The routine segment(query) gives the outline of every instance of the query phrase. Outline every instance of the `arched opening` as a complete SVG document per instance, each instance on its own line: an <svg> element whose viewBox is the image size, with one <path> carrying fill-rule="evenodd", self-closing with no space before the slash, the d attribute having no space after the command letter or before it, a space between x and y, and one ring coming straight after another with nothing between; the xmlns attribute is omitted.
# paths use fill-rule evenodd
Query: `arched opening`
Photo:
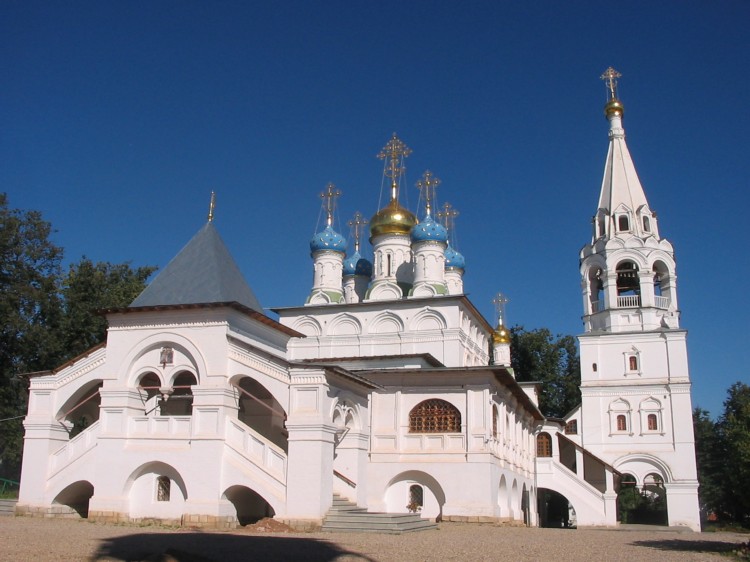
<svg viewBox="0 0 750 562"><path fill-rule="evenodd" d="M89 502L94 492L94 487L89 481L78 481L69 485L58 494L53 501L53 504L67 506L70 510L70 514L74 513L83 518L88 518Z"/></svg>
<svg viewBox="0 0 750 562"><path fill-rule="evenodd" d="M618 225L618 232L626 232L630 230L629 217L624 214L617 217Z"/></svg>
<svg viewBox="0 0 750 562"><path fill-rule="evenodd" d="M644 478L642 489L638 488L636 478L631 474L623 474L620 480L617 502L618 514L618 520L623 523L637 524L668 525L666 494L663 478L659 474L651 473Z"/></svg>
<svg viewBox="0 0 750 562"><path fill-rule="evenodd" d="M493 405L492 412L492 436L494 440L498 440L498 436L499 414L498 409L496 405Z"/></svg>
<svg viewBox="0 0 750 562"><path fill-rule="evenodd" d="M661 261L657 261L653 264L654 278L654 286L655 304L657 308L668 309L672 299L672 286L671 279L668 267Z"/></svg>
<svg viewBox="0 0 750 562"><path fill-rule="evenodd" d="M642 218L643 228L644 232L648 233L651 231L650 226L650 221L649 217L644 215Z"/></svg>
<svg viewBox="0 0 750 562"><path fill-rule="evenodd" d="M193 396L192 387L197 384L195 376L191 373L187 371L181 371L174 379L172 387L172 393L165 396L161 403L161 416L188 416L192 415Z"/></svg>
<svg viewBox="0 0 750 562"><path fill-rule="evenodd" d="M412 505L412 490L417 494L416 488L421 488L421 508L419 512L421 516L439 521L442 517L442 509L445 502L445 494L442 487L434 477L422 471L407 471L396 476L388 483L385 493L386 510L390 513L402 513L409 510Z"/></svg>
<svg viewBox="0 0 750 562"><path fill-rule="evenodd" d="M144 412L147 416L159 414L160 410L160 406L161 398L160 389L162 385L161 380L157 374L153 372L147 372L139 377L137 384L144 406Z"/></svg>
<svg viewBox="0 0 750 562"><path fill-rule="evenodd" d="M416 512L421 511L424 504L424 487L418 484L414 484L409 487L409 502L407 507L410 512Z"/></svg>
<svg viewBox="0 0 750 562"><path fill-rule="evenodd" d="M238 420L252 429L285 451L288 451L288 433L285 427L286 414L281 405L266 388L257 381L249 377L242 377L235 385L239 391L239 403Z"/></svg>
<svg viewBox="0 0 750 562"><path fill-rule="evenodd" d="M239 485L235 485L226 490L223 497L232 503L236 511L236 515L239 525L244 526L254 523L264 518L275 516L275 511L265 499L253 490L245 486Z"/></svg>
<svg viewBox="0 0 750 562"><path fill-rule="evenodd" d="M604 295L602 275L603 273L601 268L597 267L593 267L589 269L588 274L589 296L592 314L604 310Z"/></svg>
<svg viewBox="0 0 750 562"><path fill-rule="evenodd" d="M500 481L498 492L498 505L500 509L500 517L509 517L510 506L508 488L506 479L504 474L502 475Z"/></svg>
<svg viewBox="0 0 750 562"><path fill-rule="evenodd" d="M637 264L631 261L619 262L616 269L617 278L616 282L618 299L618 306L623 307L631 307L640 306L640 291L639 270Z"/></svg>
<svg viewBox="0 0 750 562"><path fill-rule="evenodd" d="M179 522L184 510L184 506L187 499L187 490L185 482L180 474L174 467L159 461L155 461L144 464L134 471L128 479L124 491L128 495L130 508L130 516L134 518L153 518L171 522Z"/></svg>
<svg viewBox="0 0 750 562"><path fill-rule="evenodd" d="M418 404L409 412L409 433L457 433L461 431L461 415L457 408L448 402L440 399L429 399Z"/></svg>
<svg viewBox="0 0 750 562"><path fill-rule="evenodd" d="M70 440L98 421L101 401L101 397L99 392L103 385L102 380L96 380L90 382L83 386L70 397L65 403L58 414L57 418L68 429Z"/></svg>
<svg viewBox="0 0 750 562"><path fill-rule="evenodd" d="M552 457L552 440L550 434L543 432L538 435L536 440L537 444L537 457Z"/></svg>
<svg viewBox="0 0 750 562"><path fill-rule="evenodd" d="M555 491L540 487L537 491L537 505L540 527L551 528L575 528L577 524L577 519L575 509L565 496Z"/></svg>

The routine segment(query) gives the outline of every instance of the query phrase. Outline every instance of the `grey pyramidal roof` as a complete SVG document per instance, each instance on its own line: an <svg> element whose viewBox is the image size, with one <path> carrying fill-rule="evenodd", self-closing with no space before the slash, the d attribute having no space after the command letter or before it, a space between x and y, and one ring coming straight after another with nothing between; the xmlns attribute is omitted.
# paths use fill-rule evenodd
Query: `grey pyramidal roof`
<svg viewBox="0 0 750 562"><path fill-rule="evenodd" d="M169 263L132 303L130 307L138 307L236 302L262 313L262 308L214 226L209 221Z"/></svg>

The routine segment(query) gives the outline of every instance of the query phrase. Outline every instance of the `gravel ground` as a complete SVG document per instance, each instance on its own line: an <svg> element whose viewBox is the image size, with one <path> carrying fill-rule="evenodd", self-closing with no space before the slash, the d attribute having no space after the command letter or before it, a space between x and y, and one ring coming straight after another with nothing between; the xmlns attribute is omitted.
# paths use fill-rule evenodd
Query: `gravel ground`
<svg viewBox="0 0 750 562"><path fill-rule="evenodd" d="M684 533L648 530L568 530L501 527L477 524L441 523L438 530L396 535L357 533L313 533L253 532L245 529L229 532L208 532L152 526L106 525L77 520L1 517L0 522L0 561L80 561L84 560L174 562L229 562L237 560L374 561L487 560L529 561L552 560L556 562L575 561L655 561L732 560L721 553L730 552L737 543L747 542L749 536L730 533Z"/></svg>

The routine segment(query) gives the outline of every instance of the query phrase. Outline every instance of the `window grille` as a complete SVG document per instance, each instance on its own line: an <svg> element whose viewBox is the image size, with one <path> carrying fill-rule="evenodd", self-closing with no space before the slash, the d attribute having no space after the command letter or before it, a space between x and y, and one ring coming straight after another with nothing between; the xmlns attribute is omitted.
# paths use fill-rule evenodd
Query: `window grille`
<svg viewBox="0 0 750 562"><path fill-rule="evenodd" d="M651 431L657 431L658 429L658 424L657 415L655 414L648 414L647 418L647 422L648 430Z"/></svg>
<svg viewBox="0 0 750 562"><path fill-rule="evenodd" d="M437 399L432 399L421 402L413 408L409 415L409 433L456 433L461 431L461 416L459 411L451 404L443 400Z"/></svg>
<svg viewBox="0 0 750 562"><path fill-rule="evenodd" d="M627 420L625 415L618 415L616 419L617 427L617 431L627 431Z"/></svg>
<svg viewBox="0 0 750 562"><path fill-rule="evenodd" d="M574 420L570 420L565 426L565 434L572 435L577 435L578 431L577 430L577 421L575 418Z"/></svg>
<svg viewBox="0 0 750 562"><path fill-rule="evenodd" d="M552 457L552 444L550 435L546 433L542 433L537 436L537 457Z"/></svg>
<svg viewBox="0 0 750 562"><path fill-rule="evenodd" d="M171 482L168 476L159 476L157 479L157 501L170 501L170 494Z"/></svg>

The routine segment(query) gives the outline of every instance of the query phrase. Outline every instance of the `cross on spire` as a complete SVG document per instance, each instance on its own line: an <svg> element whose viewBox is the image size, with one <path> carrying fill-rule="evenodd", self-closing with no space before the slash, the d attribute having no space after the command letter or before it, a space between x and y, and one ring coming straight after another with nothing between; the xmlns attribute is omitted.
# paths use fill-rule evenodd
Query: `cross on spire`
<svg viewBox="0 0 750 562"><path fill-rule="evenodd" d="M497 293L497 295L493 298L492 303L494 304L497 317L498 326L503 326L505 319L505 305L510 301L505 295L501 293Z"/></svg>
<svg viewBox="0 0 750 562"><path fill-rule="evenodd" d="M326 187L326 190L319 195L324 200L324 204L326 211L327 219L327 226L332 226L333 216L335 209L335 200L341 195L341 191L337 189L335 185L329 182Z"/></svg>
<svg viewBox="0 0 750 562"><path fill-rule="evenodd" d="M361 233L364 227L369 221L363 217L363 215L358 211L356 211L352 220L348 221L348 225L351 227L355 242L355 252L358 252L360 247L360 239Z"/></svg>
<svg viewBox="0 0 750 562"><path fill-rule="evenodd" d="M422 193L425 199L426 215L430 217L431 211L431 203L435 196L435 190L441 182L440 179L433 175L431 171L426 170L421 179L416 182L416 186Z"/></svg>
<svg viewBox="0 0 750 562"><path fill-rule="evenodd" d="M447 202L442 206L442 210L436 213L438 219L442 221L444 227L451 233L455 224L455 219L460 213L452 207L454 206Z"/></svg>
<svg viewBox="0 0 750 562"><path fill-rule="evenodd" d="M398 180L406 169L403 165L403 160L411 154L412 150L405 145L397 136L394 132L391 138L377 156L380 160L385 160L384 176L391 178L391 194L392 200L398 200Z"/></svg>
<svg viewBox="0 0 750 562"><path fill-rule="evenodd" d="M215 193L213 190L211 191L208 218L208 222L210 223L213 221L215 208Z"/></svg>
<svg viewBox="0 0 750 562"><path fill-rule="evenodd" d="M608 100L617 100L617 79L623 75L610 66L605 71L599 78L604 81L608 92Z"/></svg>

